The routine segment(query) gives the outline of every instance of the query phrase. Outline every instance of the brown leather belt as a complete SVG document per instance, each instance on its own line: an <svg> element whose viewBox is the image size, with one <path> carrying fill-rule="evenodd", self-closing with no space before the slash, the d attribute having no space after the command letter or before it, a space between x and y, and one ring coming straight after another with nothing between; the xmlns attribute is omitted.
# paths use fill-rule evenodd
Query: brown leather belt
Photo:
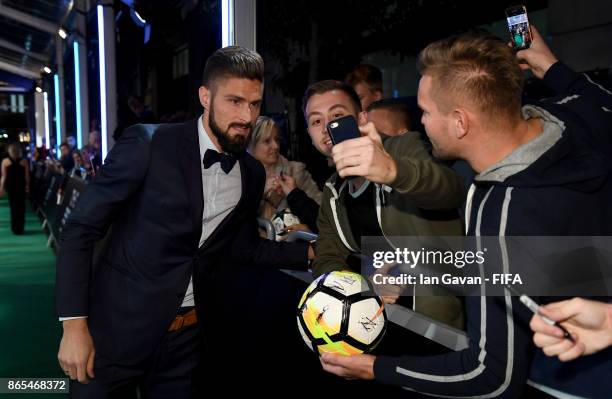
<svg viewBox="0 0 612 399"><path fill-rule="evenodd" d="M187 327L197 323L197 317L195 309L193 309L183 315L177 315L171 324L168 330L169 332L176 331L184 327Z"/></svg>

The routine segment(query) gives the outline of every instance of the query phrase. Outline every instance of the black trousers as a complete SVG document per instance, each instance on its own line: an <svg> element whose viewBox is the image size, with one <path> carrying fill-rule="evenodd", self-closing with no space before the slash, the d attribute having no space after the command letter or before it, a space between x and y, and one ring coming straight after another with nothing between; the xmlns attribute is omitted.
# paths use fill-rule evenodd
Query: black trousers
<svg viewBox="0 0 612 399"><path fill-rule="evenodd" d="M21 190L8 190L9 203L11 216L11 226L12 232L16 235L20 235L24 233L26 197L25 191Z"/></svg>
<svg viewBox="0 0 612 399"><path fill-rule="evenodd" d="M140 368L122 366L110 363L104 357L97 354L94 363L94 375L110 376L103 380L94 378L87 384L82 384L77 381L71 381L70 394L72 398L85 399L129 399L133 398L148 399L190 399L195 397L194 388L196 376L195 371L200 358L199 345L198 323L173 332L166 333L162 341L148 362Z"/></svg>

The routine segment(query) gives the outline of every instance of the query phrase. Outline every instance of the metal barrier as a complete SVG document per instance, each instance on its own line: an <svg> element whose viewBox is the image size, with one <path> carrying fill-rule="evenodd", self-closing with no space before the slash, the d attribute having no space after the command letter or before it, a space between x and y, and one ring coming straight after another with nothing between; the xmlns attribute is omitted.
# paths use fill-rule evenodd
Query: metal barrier
<svg viewBox="0 0 612 399"><path fill-rule="evenodd" d="M59 251L59 236L86 185L82 179L65 177L57 173L48 171L41 181L42 185L36 193L43 198L34 198L35 203L39 204L38 210L43 220L43 228L48 229L49 235L48 246L53 245L55 249ZM468 340L465 332L439 322L397 304L387 304L386 308L389 321L401 327L418 334L447 348L457 351L468 347ZM313 275L309 272L280 269L282 272L308 284L313 281ZM258 218L258 226L266 231L266 237L272 241L277 237L273 224L268 219ZM287 235L286 242L299 241L299 240L312 241L316 240L317 235L311 233L306 235L302 232L293 232ZM61 197L57 197L64 178L68 179Z"/></svg>

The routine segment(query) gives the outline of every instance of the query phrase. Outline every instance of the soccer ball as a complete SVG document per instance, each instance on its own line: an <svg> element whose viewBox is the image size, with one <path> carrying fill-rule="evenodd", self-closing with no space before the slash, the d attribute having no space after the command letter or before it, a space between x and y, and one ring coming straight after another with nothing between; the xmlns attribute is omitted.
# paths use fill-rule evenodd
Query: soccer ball
<svg viewBox="0 0 612 399"><path fill-rule="evenodd" d="M298 305L297 324L302 337L309 348L319 354L328 352L345 355L352 355L371 352L382 340L386 327L387 318L382 300L375 295L369 283L361 275L346 271L335 271L321 276L311 283L304 293Z"/></svg>

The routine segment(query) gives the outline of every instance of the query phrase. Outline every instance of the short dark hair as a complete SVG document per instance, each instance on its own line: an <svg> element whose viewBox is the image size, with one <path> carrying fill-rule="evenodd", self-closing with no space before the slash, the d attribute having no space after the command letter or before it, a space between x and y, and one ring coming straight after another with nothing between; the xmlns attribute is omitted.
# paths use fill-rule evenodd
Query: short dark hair
<svg viewBox="0 0 612 399"><path fill-rule="evenodd" d="M367 107L367 112L378 109L381 110L386 110L392 112L395 118L404 126L409 130L412 128L411 117L411 111L409 105L405 102L399 99L392 98L388 99L383 99L372 103Z"/></svg>
<svg viewBox="0 0 612 399"><path fill-rule="evenodd" d="M380 69L372 65L362 64L357 66L346 76L345 81L353 87L360 83L365 83L369 87L371 91L382 91L383 82L382 79L382 73Z"/></svg>
<svg viewBox="0 0 612 399"><path fill-rule="evenodd" d="M262 57L255 51L239 46L230 46L216 50L208 59L204 68L202 80L202 85L209 88L214 82L220 78L232 77L241 78L252 80L264 81L264 63Z"/></svg>
<svg viewBox="0 0 612 399"><path fill-rule="evenodd" d="M306 107L309 100L313 95L326 93L335 90L343 91L348 97L358 113L362 110L359 97L353 88L346 83L336 80L324 80L311 84L305 91L302 101L302 110L305 117L306 117Z"/></svg>

